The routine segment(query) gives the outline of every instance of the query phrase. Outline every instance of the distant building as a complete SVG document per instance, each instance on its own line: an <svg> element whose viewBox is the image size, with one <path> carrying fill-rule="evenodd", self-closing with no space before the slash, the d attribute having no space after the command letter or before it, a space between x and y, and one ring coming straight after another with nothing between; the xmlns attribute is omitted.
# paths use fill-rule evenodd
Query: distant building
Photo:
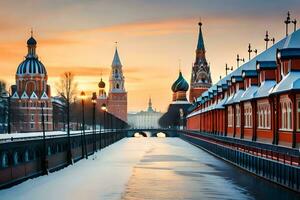
<svg viewBox="0 0 300 200"><path fill-rule="evenodd" d="M42 104L44 105L43 107L45 119L45 130L52 130L53 127L52 122L52 105L51 98L50 87L47 83L48 77L46 69L39 59L36 53L36 47L37 43L31 34L31 36L27 42L28 52L26 56L24 61L18 66L16 74L16 84L11 86L12 90L11 104L12 108L12 132L21 132L42 131Z"/></svg>
<svg viewBox="0 0 300 200"><path fill-rule="evenodd" d="M187 82L183 77L181 72L179 72L179 75L177 79L173 84L171 88L173 92L172 101L169 106L167 112L160 118L159 123L161 127L167 128L171 127L176 128L181 128L185 127L186 123L185 117L186 117L188 108L192 105L190 103L187 99L186 94L187 90L188 92L189 86Z"/></svg>
<svg viewBox="0 0 300 200"><path fill-rule="evenodd" d="M128 114L128 123L131 127L132 128L158 128L160 127L158 122L163 113L159 112L156 112L152 107L152 103L151 98L149 98L148 109L145 111L141 111L137 113L134 113Z"/></svg>
<svg viewBox="0 0 300 200"><path fill-rule="evenodd" d="M109 80L109 90L108 95L106 94L105 89L105 84L102 79L102 78L98 85L99 89L99 94L97 99L97 103L99 104L98 108L100 108L102 104L104 104L105 103L107 107L107 111L123 121L127 122L127 93L125 89L125 79L123 75L122 66L119 56L118 51L116 47L113 61L111 67L110 77Z"/></svg>
<svg viewBox="0 0 300 200"><path fill-rule="evenodd" d="M202 24L203 23L199 22L199 33L197 46L196 51L196 57L192 70L191 78L190 89L189 101L192 102L204 92L210 88L212 84L212 82L209 63L208 65L205 55L206 51L205 49L202 31L201 26L202 28Z"/></svg>

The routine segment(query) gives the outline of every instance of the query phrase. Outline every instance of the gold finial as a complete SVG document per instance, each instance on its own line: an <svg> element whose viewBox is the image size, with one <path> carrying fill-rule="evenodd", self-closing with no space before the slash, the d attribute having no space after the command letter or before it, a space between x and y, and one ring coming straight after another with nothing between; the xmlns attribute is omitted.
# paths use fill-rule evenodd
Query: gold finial
<svg viewBox="0 0 300 200"><path fill-rule="evenodd" d="M181 59L179 59L178 62L179 72L181 72Z"/></svg>
<svg viewBox="0 0 300 200"><path fill-rule="evenodd" d="M118 44L117 40L116 42L115 40L115 46L117 49Z"/></svg>
<svg viewBox="0 0 300 200"><path fill-rule="evenodd" d="M31 37L33 37L33 29L32 27L30 33L31 31Z"/></svg>

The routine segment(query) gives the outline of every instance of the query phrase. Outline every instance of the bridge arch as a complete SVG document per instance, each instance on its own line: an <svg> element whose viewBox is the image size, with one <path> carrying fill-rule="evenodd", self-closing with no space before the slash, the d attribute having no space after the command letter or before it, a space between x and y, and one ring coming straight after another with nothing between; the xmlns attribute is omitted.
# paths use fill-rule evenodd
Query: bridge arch
<svg viewBox="0 0 300 200"><path fill-rule="evenodd" d="M155 132L153 135L153 137L163 138L168 137L170 137L168 133L165 131L157 131L159 132Z"/></svg>
<svg viewBox="0 0 300 200"><path fill-rule="evenodd" d="M151 137L144 131L137 131L139 132L135 132L132 137Z"/></svg>
<svg viewBox="0 0 300 200"><path fill-rule="evenodd" d="M141 136L145 136L146 133L147 137L155 137L159 136L159 137L163 136L168 137L177 137L178 135L178 130L176 129L167 129L160 128L156 129L127 129L127 137L135 137L136 132L137 133L141 133ZM159 135L157 134L160 133Z"/></svg>

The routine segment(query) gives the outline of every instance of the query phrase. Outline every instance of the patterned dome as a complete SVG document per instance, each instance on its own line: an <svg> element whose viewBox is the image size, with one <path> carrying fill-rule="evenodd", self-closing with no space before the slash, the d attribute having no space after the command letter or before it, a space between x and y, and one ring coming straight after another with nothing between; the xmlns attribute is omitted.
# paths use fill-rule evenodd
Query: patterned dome
<svg viewBox="0 0 300 200"><path fill-rule="evenodd" d="M26 74L30 75L41 74L45 75L47 74L46 70L44 66L38 59L39 58L33 57L26 57L26 60L25 60L21 63L17 69L17 75L22 75Z"/></svg>
<svg viewBox="0 0 300 200"><path fill-rule="evenodd" d="M182 75L181 71L180 73L179 71L179 75L177 79L173 84L171 88L173 92L183 91L187 91L189 89L189 85Z"/></svg>
<svg viewBox="0 0 300 200"><path fill-rule="evenodd" d="M105 82L103 82L102 77L99 83L98 82L98 87L101 88L105 88Z"/></svg>

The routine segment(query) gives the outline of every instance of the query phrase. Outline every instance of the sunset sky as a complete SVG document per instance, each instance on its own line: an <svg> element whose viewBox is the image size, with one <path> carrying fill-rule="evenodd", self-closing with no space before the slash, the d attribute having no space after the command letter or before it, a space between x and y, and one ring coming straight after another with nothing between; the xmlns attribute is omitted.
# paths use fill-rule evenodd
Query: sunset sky
<svg viewBox="0 0 300 200"><path fill-rule="evenodd" d="M5 80L8 85L15 83L15 74L17 67L27 53L26 42L30 35L30 29L33 28L35 37L38 43L37 52L40 59L46 67L49 75L49 82L52 88L52 95L55 95L55 83L64 71L74 71L79 87L79 91L84 90L88 92L96 91L101 72L106 83L107 83L115 46L115 41L118 41L119 52L126 80L125 86L128 93L128 101L129 111L135 111L146 109L149 96L152 97L153 106L158 110L165 111L171 100L171 85L178 76L179 60L181 60L181 70L189 83L192 64L194 60L198 33L198 23L200 16L203 23L204 40L207 52L207 59L211 66L212 78L214 83L226 74L223 66L227 63L236 67L236 54L239 53L243 57L248 58L247 48L249 43L260 52L264 49L265 44L263 40L266 29L277 41L285 36L285 26L283 22L286 16L286 12L290 9L292 19L296 18L300 22L300 0L271 0L267 1L255 0L161 0L40 0L0 0L0 79ZM292 32L293 27L289 25Z"/></svg>

